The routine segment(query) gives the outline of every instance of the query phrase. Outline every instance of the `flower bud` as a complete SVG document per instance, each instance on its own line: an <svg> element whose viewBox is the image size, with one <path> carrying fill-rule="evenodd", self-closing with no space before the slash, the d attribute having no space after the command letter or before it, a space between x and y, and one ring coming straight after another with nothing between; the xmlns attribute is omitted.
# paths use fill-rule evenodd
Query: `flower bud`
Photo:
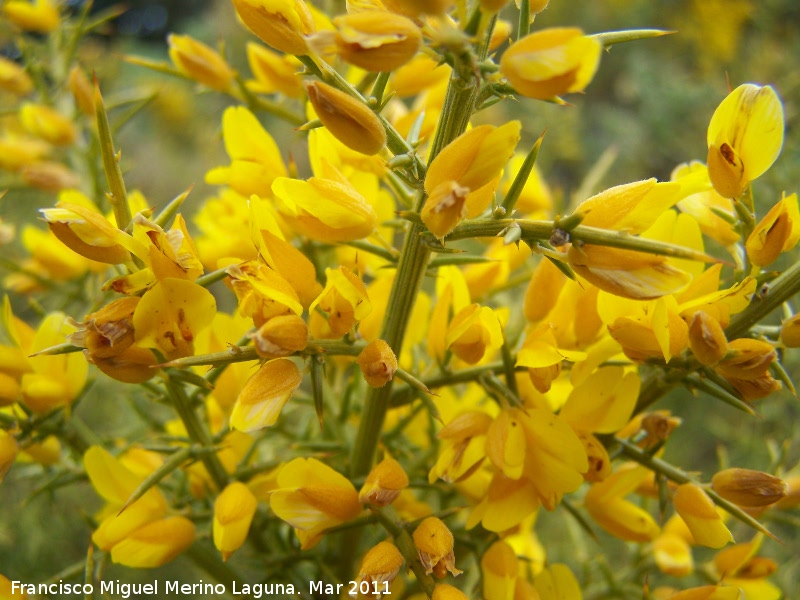
<svg viewBox="0 0 800 600"><path fill-rule="evenodd" d="M358 595L362 582L367 582L369 590L381 591L387 589L387 585L396 577L405 560L400 552L394 544L388 541L383 541L373 547L365 554L355 583L359 585L353 586L355 593L351 593L351 597Z"/></svg>
<svg viewBox="0 0 800 600"><path fill-rule="evenodd" d="M776 353L773 347L767 342L748 338L739 338L728 343L729 352L727 357L716 366L715 370L728 379L753 380L763 377L768 374L769 367L776 357Z"/></svg>
<svg viewBox="0 0 800 600"><path fill-rule="evenodd" d="M409 61L417 52L421 44L421 34L419 28L408 18L395 14L376 11L370 11L337 17L333 22L338 30L335 36L336 54L346 62L369 71L377 71L390 72Z"/></svg>
<svg viewBox="0 0 800 600"><path fill-rule="evenodd" d="M455 576L463 573L455 567L454 546L454 540L453 535L444 523L436 517L428 517L419 524L413 533L413 539L418 551L419 557L427 575L432 573L439 579L444 578L448 571Z"/></svg>
<svg viewBox="0 0 800 600"><path fill-rule="evenodd" d="M224 91L230 87L235 75L234 71L220 54L208 46L186 35L170 34L167 38L169 46L169 55L172 61L179 70L192 79L215 90Z"/></svg>
<svg viewBox="0 0 800 600"><path fill-rule="evenodd" d="M500 68L502 73L520 94L536 99L550 99L565 93L582 91L591 81L598 67L602 46L599 41L586 35L579 28L551 28L537 31L515 42L506 50L501 59Z"/></svg>
<svg viewBox="0 0 800 600"><path fill-rule="evenodd" d="M19 96L24 96L31 92L33 88L33 83L31 79L22 67L16 63L6 58L0 56L0 89L4 90L12 94Z"/></svg>
<svg viewBox="0 0 800 600"><path fill-rule="evenodd" d="M93 358L107 358L119 355L133 344L135 340L132 318L135 310L140 300L136 295L115 300L100 310L86 315L86 320L81 329L70 337L71 343L87 349L89 355Z"/></svg>
<svg viewBox="0 0 800 600"><path fill-rule="evenodd" d="M381 507L391 504L408 485L409 481L408 477L400 464L394 459L387 457L373 468L368 475L364 484L359 493L359 502Z"/></svg>
<svg viewBox="0 0 800 600"><path fill-rule="evenodd" d="M734 540L731 533L725 526L714 504L707 494L698 485L691 483L685 483L677 487L673 500L674 507L684 521L691 532L697 544L713 548L719 548Z"/></svg>
<svg viewBox="0 0 800 600"><path fill-rule="evenodd" d="M67 84L80 111L87 116L94 117L95 113L94 90L88 79L79 66L75 65L70 71L67 82Z"/></svg>
<svg viewBox="0 0 800 600"><path fill-rule="evenodd" d="M389 345L384 340L378 339L370 343L359 355L357 361L368 384L372 387L377 388L382 387L392 379L397 367L397 358Z"/></svg>
<svg viewBox="0 0 800 600"><path fill-rule="evenodd" d="M337 139L350 149L365 155L376 155L385 146L387 138L385 128L375 113L361 101L329 85L315 81L305 83L309 99L319 119Z"/></svg>
<svg viewBox="0 0 800 600"><path fill-rule="evenodd" d="M256 351L262 358L271 359L289 355L305 349L308 343L308 327L305 321L298 315L290 313L285 315L276 316L269 319L255 332L247 335L253 340Z"/></svg>
<svg viewBox="0 0 800 600"><path fill-rule="evenodd" d="M712 488L722 497L742 507L753 508L768 506L782 499L787 494L788 488L786 482L781 479L762 472L739 468L730 468L716 473L712 479Z"/></svg>
<svg viewBox="0 0 800 600"><path fill-rule="evenodd" d="M214 544L221 553L223 561L227 561L231 554L243 544L248 534L250 525L257 508L257 501L254 495L244 483L236 481L228 485L218 496L214 505L213 538Z"/></svg>
<svg viewBox="0 0 800 600"><path fill-rule="evenodd" d="M290 359L281 358L265 363L245 384L237 399L230 417L230 427L245 432L252 432L272 425L276 422L282 408L302 381L302 377L296 365Z"/></svg>
<svg viewBox="0 0 800 600"><path fill-rule="evenodd" d="M693 353L700 363L704 365L711 365L716 363L724 357L728 349L728 343L720 323L714 318L703 311L699 311L694 314L689 325L689 344Z"/></svg>
<svg viewBox="0 0 800 600"><path fill-rule="evenodd" d="M39 33L49 33L57 29L60 23L60 17L57 5L51 0L35 0L31 2L23 0L10 0L2 6L3 12L9 21L24 31Z"/></svg>
<svg viewBox="0 0 800 600"><path fill-rule="evenodd" d="M234 6L239 16L246 26L259 38L272 47L288 54L301 55L309 54L306 36L314 32L314 22L313 17L306 3L302 0L233 0Z"/></svg>

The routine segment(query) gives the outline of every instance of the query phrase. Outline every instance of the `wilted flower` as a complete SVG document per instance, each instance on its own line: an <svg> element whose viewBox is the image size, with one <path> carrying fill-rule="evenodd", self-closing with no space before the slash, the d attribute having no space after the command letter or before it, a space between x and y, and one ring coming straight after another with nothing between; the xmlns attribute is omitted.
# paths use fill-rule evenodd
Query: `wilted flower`
<svg viewBox="0 0 800 600"><path fill-rule="evenodd" d="M421 32L414 22L407 18L393 13L374 11L337 16L333 21L337 29L334 39L337 55L345 61L366 70L388 72L393 71L410 60L417 52L421 43Z"/></svg>
<svg viewBox="0 0 800 600"><path fill-rule="evenodd" d="M379 596L381 591L387 590L386 586L394 580L405 560L400 552L392 542L384 541L373 547L364 555L358 575L355 581L354 590L361 590L361 582L367 582L369 591L375 591L375 596ZM351 596L358 595L351 592Z"/></svg>
<svg viewBox="0 0 800 600"><path fill-rule="evenodd" d="M788 488L786 482L779 478L763 472L739 468L729 468L715 474L712 478L712 488L722 497L742 507L753 508L768 506L780 500L786 495Z"/></svg>
<svg viewBox="0 0 800 600"><path fill-rule="evenodd" d="M373 387L381 387L391 381L397 368L397 359L394 353L387 343L384 340L378 339L370 343L359 355L357 361L368 384Z"/></svg>
<svg viewBox="0 0 800 600"><path fill-rule="evenodd" d="M381 507L391 504L409 484L409 479L401 465L394 459L387 457L375 466L368 475L362 488L359 493L359 501Z"/></svg>
<svg viewBox="0 0 800 600"><path fill-rule="evenodd" d="M455 576L463 573L455 567L455 558L453 550L454 542L453 535L444 523L436 517L428 517L421 522L413 532L413 539L419 555L420 560L427 575L432 573L438 578L444 578L448 571Z"/></svg>
<svg viewBox="0 0 800 600"><path fill-rule="evenodd" d="M795 247L800 237L800 215L796 193L781 199L764 217L755 227L746 242L746 251L751 262L756 265L765 266L770 264L782 253Z"/></svg>
<svg viewBox="0 0 800 600"><path fill-rule="evenodd" d="M270 318L256 331L247 335L252 339L257 352L262 358L271 359L289 355L304 350L308 343L308 328L306 322L296 314L290 313Z"/></svg>

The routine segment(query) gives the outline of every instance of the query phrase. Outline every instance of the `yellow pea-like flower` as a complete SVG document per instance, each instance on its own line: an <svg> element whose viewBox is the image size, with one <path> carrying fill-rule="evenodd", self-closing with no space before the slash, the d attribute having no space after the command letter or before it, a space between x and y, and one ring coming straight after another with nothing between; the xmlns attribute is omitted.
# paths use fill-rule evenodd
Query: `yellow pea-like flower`
<svg viewBox="0 0 800 600"><path fill-rule="evenodd" d="M420 30L411 19L392 13L376 11L370 11L337 17L332 21L338 30L335 36L336 53L344 61L369 71L379 71L388 72L393 71L410 60L420 48L422 36Z"/></svg>
<svg viewBox="0 0 800 600"><path fill-rule="evenodd" d="M601 53L602 45L594 38L587 36L578 28L549 28L532 33L512 44L501 57L500 71L520 94L537 99L550 99L566 93L582 91L591 81L598 67Z"/></svg>
<svg viewBox="0 0 800 600"><path fill-rule="evenodd" d="M714 504L707 494L698 485L691 483L684 483L676 488L673 500L673 504L677 512L685 522L691 532L695 542L701 545L713 548L719 548L734 541L730 532L724 524Z"/></svg>
<svg viewBox="0 0 800 600"><path fill-rule="evenodd" d="M306 55L309 51L306 37L315 31L314 19L310 10L303 0L233 0L233 4L239 16L246 26L258 37L273 48L288 54Z"/></svg>
<svg viewBox="0 0 800 600"><path fill-rule="evenodd" d="M512 547L506 542L499 540L492 544L481 558L481 570L483 581L483 597L487 600L507 600L514 597L514 592L519 571L519 561Z"/></svg>
<svg viewBox="0 0 800 600"><path fill-rule="evenodd" d="M2 6L3 13L9 21L24 31L29 31L39 33L50 33L60 26L60 16L57 4L52 0L10 0Z"/></svg>
<svg viewBox="0 0 800 600"><path fill-rule="evenodd" d="M296 458L283 466L279 472L277 481L278 487L270 496L270 506L275 514L295 528L303 549L310 549L320 540L325 530L356 518L362 510L356 490L350 481L330 467L313 458Z"/></svg>
<svg viewBox="0 0 800 600"><path fill-rule="evenodd" d="M479 467L486 457L484 445L487 432L493 421L489 415L480 411L468 411L457 416L441 429L436 437L440 440L439 455L435 464L429 472L429 483L434 483L439 477L447 482L455 482L467 477L473 473Z"/></svg>
<svg viewBox="0 0 800 600"><path fill-rule="evenodd" d="M738 586L722 585L707 585L683 590L671 595L669 600L742 600L744 596L741 590Z"/></svg>
<svg viewBox="0 0 800 600"><path fill-rule="evenodd" d="M279 54L257 43L249 42L247 46L247 56L249 66L255 78L247 82L247 88L256 93L267 94L278 92L292 98L300 98L304 92L301 75L297 72L301 63L293 56Z"/></svg>
<svg viewBox="0 0 800 600"><path fill-rule="evenodd" d="M309 309L312 314L317 307L329 315L327 323L333 335L339 337L344 335L361 319L371 311L371 305L367 292L366 287L359 277L343 266L337 269L326 269L327 282L325 288Z"/></svg>
<svg viewBox="0 0 800 600"><path fill-rule="evenodd" d="M278 207L279 212L296 232L316 240L331 243L357 240L366 237L372 233L377 224L377 216L373 208L363 196L348 182L342 179L328 179L313 177L305 181L280 176L273 182L272 189L280 203Z"/></svg>
<svg viewBox="0 0 800 600"><path fill-rule="evenodd" d="M432 600L468 600L468 597L460 590L448 584L438 583L435 587L432 596L431 595Z"/></svg>
<svg viewBox="0 0 800 600"><path fill-rule="evenodd" d="M77 139L77 131L71 121L53 109L45 105L26 102L19 108L19 118L22 125L28 132L54 145L63 146L72 144Z"/></svg>
<svg viewBox="0 0 800 600"><path fill-rule="evenodd" d="M4 90L18 96L24 96L31 92L33 88L33 83L31 79L22 67L16 63L4 57L0 56L0 89Z"/></svg>
<svg viewBox="0 0 800 600"><path fill-rule="evenodd" d="M173 560L193 544L195 537L195 528L194 523L185 517L173 516L158 521L154 521L135 531L111 549L111 557L113 562L126 566L136 568L153 568L165 565Z"/></svg>
<svg viewBox="0 0 800 600"><path fill-rule="evenodd" d="M221 553L224 562L244 543L257 508L257 499L244 483L236 481L229 484L219 495L214 504L213 535L214 544Z"/></svg>
<svg viewBox="0 0 800 600"><path fill-rule="evenodd" d="M800 347L800 315L795 315L782 322L780 333L780 340L786 347L791 348Z"/></svg>
<svg viewBox="0 0 800 600"><path fill-rule="evenodd" d="M715 367L718 372L728 378L749 380L758 378L768 374L770 364L775 360L777 355L773 346L766 342L749 338L739 338L728 343L729 355Z"/></svg>
<svg viewBox="0 0 800 600"><path fill-rule="evenodd" d="M297 367L290 359L280 358L266 363L250 378L242 389L233 408L230 419L231 427L240 431L248 432L255 431L273 425L276 421L283 407L300 384L302 380L302 376Z"/></svg>
<svg viewBox="0 0 800 600"><path fill-rule="evenodd" d="M378 154L385 145L387 140L385 128L374 111L361 101L325 83L314 81L304 84L309 100L318 118L333 136L349 148L362 154L369 155Z"/></svg>
<svg viewBox="0 0 800 600"><path fill-rule="evenodd" d="M471 304L460 311L453 318L449 324L445 339L446 346L458 357L469 364L474 364L480 361L487 351L499 349L503 343L503 335L497 316L491 308L475 304Z"/></svg>
<svg viewBox="0 0 800 600"><path fill-rule="evenodd" d="M650 472L642 466L620 470L590 488L585 497L585 505L592 518L606 531L617 538L628 541L647 542L654 540L660 532L660 528L649 513L624 498L648 478Z"/></svg>
<svg viewBox="0 0 800 600"><path fill-rule="evenodd" d="M641 384L638 374L633 372L625 373L623 367L601 367L579 385L574 387L561 411L558 415L575 430L603 433L612 433L621 429L629 420L636 404Z"/></svg>
<svg viewBox="0 0 800 600"><path fill-rule="evenodd" d="M748 83L741 85L731 92L719 105L712 116L707 133L708 155L707 160L709 177L718 193L727 198L738 198L749 184L763 174L773 163L780 152L783 142L785 122L782 103L772 87Z"/></svg>
<svg viewBox="0 0 800 600"><path fill-rule="evenodd" d="M224 91L230 87L236 73L220 54L205 44L187 35L170 34L167 38L170 59L180 71L192 79L215 90Z"/></svg>
<svg viewBox="0 0 800 600"><path fill-rule="evenodd" d="M765 266L770 264L782 253L795 247L800 237L800 212L796 193L783 198L774 206L770 210L755 227L748 238L745 247L749 258L752 263L759 266Z"/></svg>
<svg viewBox="0 0 800 600"><path fill-rule="evenodd" d="M271 359L286 356L305 349L308 343L308 327L305 321L298 315L289 312L289 314L276 316L269 319L255 332L247 335L252 339L257 352L262 358Z"/></svg>
<svg viewBox="0 0 800 600"><path fill-rule="evenodd" d="M453 535L442 520L436 517L428 517L421 522L413 532L413 539L421 562L427 574L433 574L440 579L445 577L448 571L455 577L463 572L455 567L454 544Z"/></svg>

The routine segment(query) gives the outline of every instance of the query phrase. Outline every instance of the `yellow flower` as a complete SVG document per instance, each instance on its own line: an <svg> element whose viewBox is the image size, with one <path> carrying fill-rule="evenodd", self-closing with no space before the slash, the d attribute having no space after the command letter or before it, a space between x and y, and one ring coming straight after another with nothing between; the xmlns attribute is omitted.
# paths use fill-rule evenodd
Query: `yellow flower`
<svg viewBox="0 0 800 600"><path fill-rule="evenodd" d="M549 99L567 93L582 91L591 81L598 67L602 46L598 40L584 35L579 28L549 28L532 33L512 44L501 57L500 68L502 73L520 94L536 99Z"/></svg>
<svg viewBox="0 0 800 600"><path fill-rule="evenodd" d="M33 371L22 375L20 386L22 399L26 406L35 412L43 412L60 407L69 406L78 395L86 382L88 367L83 357L76 353L33 357L30 362ZM55 312L44 318L37 330L30 347L32 353L63 343L69 334L75 332L75 327L71 325L63 313Z"/></svg>
<svg viewBox="0 0 800 600"><path fill-rule="evenodd" d="M250 525L257 508L257 499L244 483L236 481L229 484L219 495L214 504L213 536L214 544L221 553L223 561L227 561L231 554L243 544L249 531Z"/></svg>
<svg viewBox="0 0 800 600"><path fill-rule="evenodd" d="M748 83L740 85L727 96L716 109L710 121L707 134L708 154L707 162L709 176L717 192L728 198L738 198L750 183L764 173L774 162L781 150L784 133L784 117L782 104L773 88L769 86L763 87Z"/></svg>
<svg viewBox="0 0 800 600"><path fill-rule="evenodd" d="M62 146L72 144L77 136L77 132L71 121L50 107L25 101L19 109L19 119L26 131L52 144ZM4 7L8 8L9 4Z"/></svg>
<svg viewBox="0 0 800 600"><path fill-rule="evenodd" d="M592 518L605 530L617 538L628 541L647 542L654 540L660 532L659 526L647 512L624 498L648 478L650 472L642 467L621 469L601 482L593 484L585 496L585 505Z"/></svg>
<svg viewBox="0 0 800 600"><path fill-rule="evenodd" d="M359 493L359 501L381 507L391 504L409 484L408 477L400 464L388 456L375 466L368 475Z"/></svg>
<svg viewBox="0 0 800 600"><path fill-rule="evenodd" d="M483 597L487 600L513 600L519 568L519 561L513 549L505 542L501 540L493 543L481 558L481 570L483 582Z"/></svg>
<svg viewBox="0 0 800 600"><path fill-rule="evenodd" d="M31 92L33 88L33 83L31 79L22 67L16 63L4 57L0 56L0 89L19 96L24 96Z"/></svg>
<svg viewBox="0 0 800 600"><path fill-rule="evenodd" d="M426 574L433 574L440 579L445 577L448 571L455 576L463 573L455 567L455 558L453 549L454 543L453 535L444 523L436 517L428 517L421 522L413 532L413 540L418 552L420 561L425 569Z"/></svg>
<svg viewBox="0 0 800 600"><path fill-rule="evenodd" d="M369 71L378 71L391 72L407 62L416 54L421 44L421 32L411 19L387 12L370 11L337 17L332 21L338 30L335 36L336 53L344 61Z"/></svg>
<svg viewBox="0 0 800 600"><path fill-rule="evenodd" d="M260 233L260 240L259 253L266 263L288 281L295 291L303 307L307 308L322 290L322 286L318 283L314 265L302 252L286 241L269 231L262 229Z"/></svg>
<svg viewBox="0 0 800 600"><path fill-rule="evenodd" d="M337 269L326 268L326 286L318 297L312 304L309 310L312 314L317 307L328 315L327 325L334 337L341 337L351 330L354 325L371 311L371 305L365 286L359 277L344 266Z"/></svg>
<svg viewBox="0 0 800 600"><path fill-rule="evenodd" d="M314 31L314 19L306 3L302 0L233 0L234 6L240 18L251 31L263 41L272 47L288 54L303 55L308 54L308 47L306 37Z"/></svg>
<svg viewBox="0 0 800 600"><path fill-rule="evenodd" d="M515 527L532 515L540 508L541 504L537 490L533 482L526 478L521 478L517 480L511 479L498 472L493 476L488 488L477 506L470 512L466 525L468 530L481 523L484 529L494 532L503 532Z"/></svg>
<svg viewBox="0 0 800 600"><path fill-rule="evenodd" d="M166 278L158 282L143 295L134 312L132 318L136 341L141 347L157 349L169 360L193 354L193 341L196 334L212 322L216 309L216 302L213 295L200 285L182 279Z"/></svg>
<svg viewBox="0 0 800 600"><path fill-rule="evenodd" d="M250 378L242 389L237 399L230 417L230 426L235 429L246 432L256 431L274 424L277 420L282 408L302 381L302 377L296 365L289 359L280 358L266 363Z"/></svg>
<svg viewBox="0 0 800 600"><path fill-rule="evenodd" d="M678 592L669 596L669 600L743 600L743 596L742 592L739 588L725 585L708 585L692 588Z"/></svg>
<svg viewBox="0 0 800 600"><path fill-rule="evenodd" d="M220 54L205 44L187 35L178 35L173 33L166 36L169 47L169 55L172 61L179 70L192 79L206 86L219 91L225 91L230 88L234 78L235 72Z"/></svg>
<svg viewBox="0 0 800 600"><path fill-rule="evenodd" d="M382 387L392 379L397 367L397 359L394 353L387 343L384 340L378 339L370 343L359 355L357 361L368 384L373 387Z"/></svg>
<svg viewBox="0 0 800 600"><path fill-rule="evenodd" d="M558 416L575 430L602 433L613 433L621 429L629 420L636 404L640 388L639 374L632 372L625 373L622 367L601 367L580 384L574 387Z"/></svg>
<svg viewBox="0 0 800 600"><path fill-rule="evenodd" d="M605 447L593 434L585 432L578 431L577 434L584 447L587 456L588 466L587 471L583 475L585 481L593 483L599 482L604 480L612 473L611 464L611 459Z"/></svg>
<svg viewBox="0 0 800 600"><path fill-rule="evenodd" d="M776 358L776 351L769 343L759 340L747 338L743 338L730 341L728 356L716 366L715 370L728 379L734 379L753 380L767 375L770 365Z"/></svg>
<svg viewBox="0 0 800 600"><path fill-rule="evenodd" d="M478 411L468 411L460 414L454 418L438 432L437 437L440 441L439 455L435 464L429 472L429 480L431 484L440 478L447 482L456 482L468 477L475 472L486 457L484 450L485 436L492 422L492 418L486 413Z"/></svg>
<svg viewBox="0 0 800 600"><path fill-rule="evenodd" d="M446 346L459 358L469 364L474 364L480 361L488 351L499 349L503 343L503 334L497 316L491 308L475 304L471 304L460 311L454 316L448 327L445 339Z"/></svg>
<svg viewBox="0 0 800 600"><path fill-rule="evenodd" d="M578 361L585 360L588 356L583 352L559 349L551 323L544 322L527 333L524 343L517 355L517 366L523 366L528 368L528 375L535 388L542 394L549 392L553 380L557 378L561 371L562 360Z"/></svg>
<svg viewBox="0 0 800 600"><path fill-rule="evenodd" d="M67 85L74 99L77 106L83 114L91 118L95 117L95 112L94 91L91 83L80 66L74 65L71 69L67 81Z"/></svg>
<svg viewBox="0 0 800 600"><path fill-rule="evenodd" d="M50 144L42 140L35 137L23 136L13 132L4 131L0 137L0 168L14 172L20 171L24 167L38 161L44 157L50 152L51 148Z"/></svg>
<svg viewBox="0 0 800 600"><path fill-rule="evenodd" d="M456 588L448 584L438 583L435 587L430 600L468 600L468 597L462 592Z"/></svg>
<svg viewBox="0 0 800 600"><path fill-rule="evenodd" d="M653 557L660 571L666 574L681 577L691 574L695 568L690 543L694 540L685 524L679 515L673 515L666 523L661 533L653 542Z"/></svg>
<svg viewBox="0 0 800 600"><path fill-rule="evenodd" d="M685 522L692 534L695 543L712 548L719 548L734 540L719 514L715 505L702 488L692 483L684 483L675 490L673 504L677 512Z"/></svg>
<svg viewBox="0 0 800 600"><path fill-rule="evenodd" d="M794 248L800 238L800 215L796 193L781 199L764 217L756 226L746 241L747 254L753 264L760 266L770 265L781 253Z"/></svg>
<svg viewBox="0 0 800 600"><path fill-rule="evenodd" d="M358 586L354 589L361 590L363 583L367 583L367 589L371 592L386 592L388 584L394 580L405 560L400 552L392 542L384 541L373 547L364 555L358 575L354 583ZM382 594L361 594L368 597Z"/></svg>
<svg viewBox="0 0 800 600"><path fill-rule="evenodd" d="M628 250L584 244L572 244L568 253L569 263L578 274L601 289L622 297L640 300L656 298L679 291L688 284L691 278L689 274L669 264L665 257ZM574 212L583 216L582 225L610 229L624 230L632 234L641 233L653 225L661 214L680 199L685 190L680 184L672 182L656 182L653 178L610 188L584 201Z"/></svg>
<svg viewBox="0 0 800 600"><path fill-rule="evenodd" d="M53 161L42 161L24 166L20 173L26 184L37 189L52 193L56 193L80 185L80 177L74 172L62 163Z"/></svg>
<svg viewBox="0 0 800 600"><path fill-rule="evenodd" d="M155 568L169 563L191 546L195 538L195 526L189 519L179 516L174 516L151 522L128 535L111 549L111 559L115 563L134 568Z"/></svg>
<svg viewBox="0 0 800 600"><path fill-rule="evenodd" d="M357 517L361 511L358 494L349 480L328 466L313 458L296 458L283 466L278 475L278 489L273 492L270 498L270 506L275 514L295 528L303 549L311 548L318 542L326 529L351 520Z"/></svg>
<svg viewBox="0 0 800 600"><path fill-rule="evenodd" d="M678 181L688 177L698 177L707 183L707 188L689 195L676 204L682 213L688 214L696 219L703 233L727 248L739 241L740 237L735 224L719 215L728 215L733 221L735 214L731 199L721 196L713 187L709 178L707 166L696 161L682 164L674 169L671 175L671 181Z"/></svg>
<svg viewBox="0 0 800 600"><path fill-rule="evenodd" d="M282 55L274 52L257 43L247 42L247 53L248 63L255 79L247 81L247 88L253 92L261 94L268 94L279 92L291 98L299 98L303 96L304 90L301 77L298 72L301 63L292 55Z"/></svg>
<svg viewBox="0 0 800 600"><path fill-rule="evenodd" d="M361 101L325 83L313 81L304 83L309 100L318 118L334 137L350 149L365 155L377 155L385 145L387 140L385 128L373 110Z"/></svg>
<svg viewBox="0 0 800 600"><path fill-rule="evenodd" d="M24 31L29 31L39 33L49 33L57 29L60 24L60 17L58 7L52 0L34 0L30 2L25 0L10 0L3 5L3 11L5 15L11 22Z"/></svg>
<svg viewBox="0 0 800 600"><path fill-rule="evenodd" d="M740 506L748 508L755 508L769 506L780 500L787 494L788 488L787 483L783 480L763 472L739 468L730 468L716 473L712 479L712 489L724 498Z"/></svg>
<svg viewBox="0 0 800 600"><path fill-rule="evenodd" d="M283 177L276 178L272 186L272 190L279 201L278 208L281 215L295 231L312 239L328 243L352 241L366 237L372 233L377 223L377 216L372 206L339 172L336 179L313 177L306 181Z"/></svg>
<svg viewBox="0 0 800 600"><path fill-rule="evenodd" d="M741 596L730 595L723 597L738 600L742 598L762 600L778 600L783 597L782 592L773 584L766 579L777 570L778 566L774 560L755 555L759 549L763 536L758 535L751 542L738 544L718 552L713 561L713 570L721 580L721 584L742 592Z"/></svg>
<svg viewBox="0 0 800 600"><path fill-rule="evenodd" d="M625 355L632 360L641 361L657 357L669 362L673 357L678 355L688 346L689 340L688 325L678 314L675 301L670 297L658 299L648 312L638 315L618 317L607 327L611 337L620 344Z"/></svg>
<svg viewBox="0 0 800 600"><path fill-rule="evenodd" d="M539 595L540 600L582 600L583 596L579 585L572 571L564 564L556 563L541 572L534 580L534 586Z"/></svg>
<svg viewBox="0 0 800 600"><path fill-rule="evenodd" d="M423 14L428 15L442 15L454 4L453 0L382 0L385 7L389 10L412 18L416 18Z"/></svg>
<svg viewBox="0 0 800 600"><path fill-rule="evenodd" d="M297 315L303 314L303 307L300 303L297 293L290 283L275 270L258 261L249 261L240 265L233 265L226 270L230 277L229 283L237 297L239 305L239 313L245 317L252 318L256 326L260 327L274 317L290 313Z"/></svg>
<svg viewBox="0 0 800 600"><path fill-rule="evenodd" d="M795 315L785 320L781 323L780 340L783 345L788 348L795 348L800 347L800 315Z"/></svg>
<svg viewBox="0 0 800 600"><path fill-rule="evenodd" d="M521 125L519 121L510 121L499 127L483 125L466 132L451 142L438 154L429 167L425 179L425 190L428 196L421 213L421 218L430 231L441 240L463 219L471 212L475 215L483 210L488 202L488 196L479 193L475 198L484 198L473 211L469 210L469 195L487 186L495 187L503 166L512 157L519 138Z"/></svg>
<svg viewBox="0 0 800 600"><path fill-rule="evenodd" d="M245 106L228 107L223 114L222 127L226 151L231 160L230 166L214 168L206 174L205 182L217 185L226 184L247 198L254 194L265 197L270 197L272 183L276 178L285 176L286 172L279 148L270 134L266 131L258 120Z"/></svg>

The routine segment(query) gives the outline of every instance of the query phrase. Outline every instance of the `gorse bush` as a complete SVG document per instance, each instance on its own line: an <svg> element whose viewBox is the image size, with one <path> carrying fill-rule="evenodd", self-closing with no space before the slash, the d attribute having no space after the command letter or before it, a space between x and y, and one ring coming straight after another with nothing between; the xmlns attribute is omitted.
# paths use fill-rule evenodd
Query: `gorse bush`
<svg viewBox="0 0 800 600"><path fill-rule="evenodd" d="M786 125L780 92L769 85L735 81L706 117L706 156L685 156L668 180L646 179L616 185L568 205L536 164L548 151L548 137L511 117L516 106L564 105L590 85L612 45L615 53L668 32L644 28L588 33L575 26L539 27L545 2L362 0L328 13L303 0L234 0L224 8L253 34L242 57L174 32L168 36L169 62L127 55L131 68L181 79L228 104L219 117L227 162L206 172L206 183L220 189L186 217L181 213L192 183L171 175L187 191L166 202L130 189L117 129L147 111L154 97L135 90L112 104L79 49L117 12L91 14L88 5L68 17L52 0L7 0L1 10L19 60L0 59L0 89L9 103L1 118L0 157L6 206L37 188L57 198L21 229L0 221L5 270L0 357L0 474L34 504L42 493L57 501L78 490L94 506L63 515L87 533L87 554L21 574L2 567L0 595L144 595L457 598L569 600L612 598L777 600L788 593L800 488L791 439L755 441L765 450L742 463L700 455L717 442L707 416L722 415L736 428L795 393L785 360L800 343L800 321L789 304L800 289L800 264L780 258L800 241L800 213L795 192L767 198L758 181L780 157ZM693 432L678 461L667 458L672 442L686 428ZM178 558L183 567L143 577L138 569L158 569ZM104 427L104 414L130 415L120 427ZM272 135L275 122L286 121L296 132ZM722 36L713 53L729 52Z"/></svg>

